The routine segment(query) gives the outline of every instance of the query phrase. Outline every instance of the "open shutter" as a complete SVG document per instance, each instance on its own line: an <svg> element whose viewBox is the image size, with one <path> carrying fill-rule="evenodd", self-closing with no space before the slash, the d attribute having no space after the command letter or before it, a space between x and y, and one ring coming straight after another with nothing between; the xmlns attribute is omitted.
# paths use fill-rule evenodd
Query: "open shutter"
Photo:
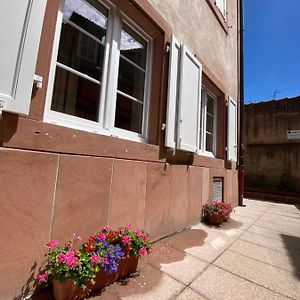
<svg viewBox="0 0 300 300"><path fill-rule="evenodd" d="M201 102L201 90L202 70L202 66L190 51L183 45L181 49L180 76L179 94L178 125L178 149L192 152L196 152L199 147L200 114Z"/></svg>
<svg viewBox="0 0 300 300"><path fill-rule="evenodd" d="M225 0L216 0L215 3L217 7L218 7L221 12L224 17L225 15L225 7L226 3Z"/></svg>
<svg viewBox="0 0 300 300"><path fill-rule="evenodd" d="M237 161L237 111L238 113L237 107L237 103L230 97L229 96L228 107L228 135L227 133L228 139L227 143L228 147L227 156L228 160Z"/></svg>
<svg viewBox="0 0 300 300"><path fill-rule="evenodd" d="M166 133L165 146L175 149L176 147L177 131L176 126L177 128L177 120L176 116L177 114L178 92L179 80L180 58L180 52L181 46L174 36L172 36L170 49L169 70L168 93L167 106L166 129Z"/></svg>
<svg viewBox="0 0 300 300"><path fill-rule="evenodd" d="M47 0L10 0L8 1L1 1L0 6L0 33L1 39L0 62L0 114L1 109L15 113L28 114L37 56L40 37L43 22L46 3Z"/></svg>

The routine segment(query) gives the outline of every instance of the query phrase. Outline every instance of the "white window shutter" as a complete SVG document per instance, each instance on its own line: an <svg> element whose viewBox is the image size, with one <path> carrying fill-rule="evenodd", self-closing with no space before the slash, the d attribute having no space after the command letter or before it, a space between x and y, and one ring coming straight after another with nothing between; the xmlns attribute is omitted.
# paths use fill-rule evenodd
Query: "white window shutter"
<svg viewBox="0 0 300 300"><path fill-rule="evenodd" d="M225 17L226 11L226 0L216 0L215 3L217 7L218 7L224 17Z"/></svg>
<svg viewBox="0 0 300 300"><path fill-rule="evenodd" d="M174 36L172 36L170 48L169 65L168 90L167 108L166 123L166 133L165 144L166 146L174 149L176 148L177 134L177 116L176 118L177 113L178 93L179 81L180 59L180 53L181 45Z"/></svg>
<svg viewBox="0 0 300 300"><path fill-rule="evenodd" d="M228 135L227 146L227 156L228 160L237 161L237 146L238 148L237 141L237 121L238 117L237 112L238 114L237 106L237 102L235 101L230 97L229 96L228 107L228 132L227 137Z"/></svg>
<svg viewBox="0 0 300 300"><path fill-rule="evenodd" d="M179 94L178 124L178 142L177 149L193 152L197 152L199 145L200 118L201 98L202 65L187 48L183 45L181 49L180 77Z"/></svg>
<svg viewBox="0 0 300 300"><path fill-rule="evenodd" d="M3 110L23 114L28 114L31 96L37 56L40 37L44 16L45 8L47 0L11 0L7 1L1 1L0 6L0 34L1 38L0 59L0 103Z"/></svg>

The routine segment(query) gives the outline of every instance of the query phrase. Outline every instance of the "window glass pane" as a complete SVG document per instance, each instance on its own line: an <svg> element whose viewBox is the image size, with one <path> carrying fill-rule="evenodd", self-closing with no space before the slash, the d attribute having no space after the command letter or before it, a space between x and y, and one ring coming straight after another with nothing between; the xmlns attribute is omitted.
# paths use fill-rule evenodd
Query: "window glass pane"
<svg viewBox="0 0 300 300"><path fill-rule="evenodd" d="M211 115L207 114L206 125L206 131L207 131L213 134L214 124L213 124L214 122L213 117Z"/></svg>
<svg viewBox="0 0 300 300"><path fill-rule="evenodd" d="M208 133L206 133L206 151L213 152L213 135L212 135Z"/></svg>
<svg viewBox="0 0 300 300"><path fill-rule="evenodd" d="M207 95L207 113L210 113L208 114L213 115L214 113L214 99L209 95Z"/></svg>
<svg viewBox="0 0 300 300"><path fill-rule="evenodd" d="M140 133L142 132L142 120L143 108L143 104L140 103L132 100L122 95L118 94L117 95L116 112L115 125L116 127Z"/></svg>
<svg viewBox="0 0 300 300"><path fill-rule="evenodd" d="M100 44L91 38L84 34L79 31L72 26L68 24L63 24L59 48L58 57L58 62L63 64L91 77L97 80L101 81L102 72L104 55L104 46Z"/></svg>
<svg viewBox="0 0 300 300"><path fill-rule="evenodd" d="M123 92L141 101L143 101L144 95L145 73L126 61L120 57L119 71L118 86L118 90Z"/></svg>
<svg viewBox="0 0 300 300"><path fill-rule="evenodd" d="M86 119L94 121L98 121L99 99L100 86L90 81L78 76L58 67L57 66L56 73L55 82L51 109L60 112L75 116Z"/></svg>
<svg viewBox="0 0 300 300"><path fill-rule="evenodd" d="M139 66L144 69L146 68L146 63L147 45L146 41L142 38L136 33L134 31L124 24L123 23L123 28L121 34L120 53L131 61L138 65Z"/></svg>
<svg viewBox="0 0 300 300"><path fill-rule="evenodd" d="M64 11L63 15L64 19L64 23L70 21L91 34L101 41L104 41L106 35L107 21L107 17L108 13L106 8L105 8L96 1L89 1L89 2L82 0L65 0Z"/></svg>

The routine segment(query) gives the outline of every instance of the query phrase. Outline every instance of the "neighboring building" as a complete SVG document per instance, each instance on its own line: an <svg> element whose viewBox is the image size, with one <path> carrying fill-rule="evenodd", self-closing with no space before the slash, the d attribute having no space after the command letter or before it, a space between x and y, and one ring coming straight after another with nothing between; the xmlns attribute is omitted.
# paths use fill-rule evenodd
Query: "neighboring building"
<svg viewBox="0 0 300 300"><path fill-rule="evenodd" d="M245 167L245 189L248 195L257 195L268 199L281 200L290 201L287 196L296 196L300 198L300 96L296 97L250 104L245 105L244 116ZM260 195L255 192L265 192ZM276 198L276 194L280 196Z"/></svg>
<svg viewBox="0 0 300 300"><path fill-rule="evenodd" d="M1 238L0 273L1 299L11 299L22 294L31 283L30 276L36 272L42 260L46 242L50 239L64 241L74 233L86 238L106 223L114 227L127 223L146 230L154 240L183 229L200 220L202 205L213 200L221 200L238 205L237 140L240 66L239 45L239 1L233 0L148 0L35 0L18 2L14 0L0 3L0 112L3 116L0 125Z"/></svg>

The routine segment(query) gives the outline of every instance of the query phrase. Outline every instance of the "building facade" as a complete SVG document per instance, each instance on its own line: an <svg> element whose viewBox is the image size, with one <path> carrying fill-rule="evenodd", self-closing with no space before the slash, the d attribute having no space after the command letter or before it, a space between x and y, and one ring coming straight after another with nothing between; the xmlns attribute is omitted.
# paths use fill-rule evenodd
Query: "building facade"
<svg viewBox="0 0 300 300"><path fill-rule="evenodd" d="M287 98L245 105L245 119L244 128L245 150L245 189L246 195L260 197L273 200L293 202L300 203L300 190L299 186L300 172L300 96L292 98Z"/></svg>
<svg viewBox="0 0 300 300"><path fill-rule="evenodd" d="M42 261L46 242L50 239L57 239L63 242L75 233L84 239L104 225L116 226L129 223L148 232L153 240L172 234L200 220L203 204L217 199L238 205L238 180L237 161L239 93L239 1L233 0L109 0L32 0L16 4L16 0L0 4L0 35L3 41L0 58L0 135L1 229L0 283L2 299L10 299L24 294L31 289L32 279ZM8 34L7 27L12 27L13 34Z"/></svg>

